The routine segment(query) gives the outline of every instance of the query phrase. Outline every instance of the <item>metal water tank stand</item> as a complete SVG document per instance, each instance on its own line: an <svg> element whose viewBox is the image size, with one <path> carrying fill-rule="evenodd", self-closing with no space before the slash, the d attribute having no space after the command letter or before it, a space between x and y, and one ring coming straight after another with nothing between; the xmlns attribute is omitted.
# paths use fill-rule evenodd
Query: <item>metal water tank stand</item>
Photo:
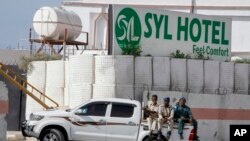
<svg viewBox="0 0 250 141"><path fill-rule="evenodd" d="M29 38L30 38L29 40L31 49L32 49L33 43L37 43L41 44L40 48L36 51L37 54L44 50L45 45L48 45L51 50L51 54L60 54L68 45L72 45L72 46L76 47L77 50L79 50L79 47L77 47L81 45L85 47L83 48L86 49L86 47L87 47L89 43L88 42L88 32L83 32L81 33L86 34L86 41L84 42L77 41L67 40L68 29L65 29L64 38L65 39L57 40L51 39L47 39L43 37L40 39L32 39L32 30L30 30L30 34ZM62 46L58 51L57 53L53 46L55 45L59 45Z"/></svg>

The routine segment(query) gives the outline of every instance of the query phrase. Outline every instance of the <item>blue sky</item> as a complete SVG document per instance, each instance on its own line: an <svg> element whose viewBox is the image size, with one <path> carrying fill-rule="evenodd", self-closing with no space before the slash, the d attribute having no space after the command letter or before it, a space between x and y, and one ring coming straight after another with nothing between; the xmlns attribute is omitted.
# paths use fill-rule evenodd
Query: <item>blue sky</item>
<svg viewBox="0 0 250 141"><path fill-rule="evenodd" d="M27 39L29 35L29 28L32 27L32 23L33 17L37 9L44 6L60 6L62 1L63 0L1 0L0 7L0 48L5 48L9 46L13 47L11 48L17 47L18 43L21 39ZM22 44L24 44L24 41L21 41Z"/></svg>

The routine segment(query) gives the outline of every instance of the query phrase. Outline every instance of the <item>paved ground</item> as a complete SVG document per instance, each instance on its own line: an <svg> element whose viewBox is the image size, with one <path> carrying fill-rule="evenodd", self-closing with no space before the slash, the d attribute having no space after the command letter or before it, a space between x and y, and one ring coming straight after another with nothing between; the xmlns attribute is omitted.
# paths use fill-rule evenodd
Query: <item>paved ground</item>
<svg viewBox="0 0 250 141"><path fill-rule="evenodd" d="M26 138L22 136L21 132L12 131L8 131L7 134L7 141L38 141L34 138Z"/></svg>

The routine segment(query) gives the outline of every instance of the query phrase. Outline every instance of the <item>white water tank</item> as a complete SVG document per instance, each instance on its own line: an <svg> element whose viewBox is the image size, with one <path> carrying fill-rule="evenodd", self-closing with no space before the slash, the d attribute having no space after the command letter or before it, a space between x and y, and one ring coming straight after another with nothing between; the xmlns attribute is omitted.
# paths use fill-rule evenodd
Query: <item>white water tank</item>
<svg viewBox="0 0 250 141"><path fill-rule="evenodd" d="M59 40L64 38L65 28L68 31L67 40L73 41L74 40L80 35L82 29L82 25L80 17L75 13L70 11L71 12L64 10L66 9L55 7L43 7L39 9L38 9L35 14L33 20L33 26L35 31L39 36L41 38Z"/></svg>

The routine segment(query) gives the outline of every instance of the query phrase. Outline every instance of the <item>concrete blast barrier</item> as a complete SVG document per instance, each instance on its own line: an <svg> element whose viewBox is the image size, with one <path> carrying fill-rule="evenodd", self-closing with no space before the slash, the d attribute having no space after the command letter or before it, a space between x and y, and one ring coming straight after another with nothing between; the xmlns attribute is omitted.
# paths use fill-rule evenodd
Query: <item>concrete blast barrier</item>
<svg viewBox="0 0 250 141"><path fill-rule="evenodd" d="M116 85L116 91L115 95L116 93L115 97L117 98L130 99L134 99L134 86L132 85Z"/></svg>
<svg viewBox="0 0 250 141"><path fill-rule="evenodd" d="M187 62L187 66L188 82L188 92L201 93L203 93L204 83L204 69L203 62L205 61L201 60L197 60L189 59Z"/></svg>
<svg viewBox="0 0 250 141"><path fill-rule="evenodd" d="M4 82L0 81L0 100L8 101L8 90L6 84Z"/></svg>
<svg viewBox="0 0 250 141"><path fill-rule="evenodd" d="M135 84L141 84L146 85L151 88L152 84L152 57L136 57L135 60Z"/></svg>
<svg viewBox="0 0 250 141"><path fill-rule="evenodd" d="M46 62L44 61L33 61L32 63L31 61L31 66L32 66L30 71L27 74L27 81L31 84L36 87L43 88L45 88L46 80Z"/></svg>
<svg viewBox="0 0 250 141"><path fill-rule="evenodd" d="M205 60L204 63L204 93L214 94L218 94L219 93L220 79L220 62L216 61L211 61Z"/></svg>
<svg viewBox="0 0 250 141"><path fill-rule="evenodd" d="M81 84L85 83L89 84L94 82L94 56L92 55L78 55L74 56L70 56L69 61L69 70L70 71L66 72L70 74L66 74L64 75L69 75L69 78L70 84L74 85L75 84Z"/></svg>
<svg viewBox="0 0 250 141"><path fill-rule="evenodd" d="M95 56L95 84L100 84L104 83L109 84L114 84L115 82L115 60L114 56Z"/></svg>
<svg viewBox="0 0 250 141"><path fill-rule="evenodd" d="M70 102L69 95L69 86L68 86L64 88L64 106L69 106L69 100Z"/></svg>
<svg viewBox="0 0 250 141"><path fill-rule="evenodd" d="M249 78L248 70L249 72L248 64L235 64L235 74L234 72L235 76L234 74L235 82L235 93L242 94L248 94L248 89L249 81L248 76Z"/></svg>
<svg viewBox="0 0 250 141"><path fill-rule="evenodd" d="M64 87L46 87L45 92L46 95L53 100L59 104L59 106L64 106ZM55 107L56 105L49 100L47 99L45 99L45 103L49 106L51 107Z"/></svg>
<svg viewBox="0 0 250 141"><path fill-rule="evenodd" d="M46 81L46 87L64 87L65 83L64 85L65 79L65 70L64 61L47 61L46 64L47 64Z"/></svg>
<svg viewBox="0 0 250 141"><path fill-rule="evenodd" d="M187 60L185 59L180 59L172 58L171 61L171 78L172 90L175 91L180 91L185 92L187 88Z"/></svg>
<svg viewBox="0 0 250 141"><path fill-rule="evenodd" d="M147 91L151 89L146 85L138 84L136 84L134 90L134 94L135 100L142 101L143 99L143 97L144 91L148 90Z"/></svg>
<svg viewBox="0 0 250 141"><path fill-rule="evenodd" d="M0 141L6 141L6 140L7 134L6 136L7 132L7 123L5 118L6 116L6 114L0 114Z"/></svg>
<svg viewBox="0 0 250 141"><path fill-rule="evenodd" d="M119 98L130 99L134 99L134 86L132 85L122 85L106 84L94 84L93 87L93 98Z"/></svg>
<svg viewBox="0 0 250 141"><path fill-rule="evenodd" d="M1 107L0 112L0 141L6 141L7 125L6 118L6 114L8 111L8 90L5 83L0 81L0 105L1 105L0 109ZM7 102L7 106L6 104Z"/></svg>
<svg viewBox="0 0 250 141"><path fill-rule="evenodd" d="M93 87L93 98L115 98L115 85L113 84L105 84L107 85L103 84L94 84Z"/></svg>
<svg viewBox="0 0 250 141"><path fill-rule="evenodd" d="M68 89L69 89L69 107L72 108L73 108L91 99L92 97L92 85L90 84L73 84L75 85L70 85Z"/></svg>
<svg viewBox="0 0 250 141"><path fill-rule="evenodd" d="M153 57L153 89L156 90L161 90L168 91L170 87L170 58L166 57Z"/></svg>
<svg viewBox="0 0 250 141"><path fill-rule="evenodd" d="M34 112L38 112L43 110L43 107L37 102L32 98L29 96L27 96L26 103L26 112L25 116L28 121L30 114ZM45 91L45 89L44 88L40 88L36 87L38 90L44 93ZM35 93L35 90L33 93L36 97L40 97L40 93ZM30 91L32 91L32 88L28 87L27 89ZM42 101L43 101L45 102L43 98Z"/></svg>
<svg viewBox="0 0 250 141"><path fill-rule="evenodd" d="M69 61L65 61L64 63L65 67L65 75L64 73L65 77L65 83L64 81L65 87L69 87L68 86L70 83L70 75L69 68L70 70L69 65Z"/></svg>
<svg viewBox="0 0 250 141"><path fill-rule="evenodd" d="M116 56L115 57L115 83L119 85L119 84L124 85L134 84L134 57L132 56L118 55Z"/></svg>
<svg viewBox="0 0 250 141"><path fill-rule="evenodd" d="M220 88L219 90L220 94L224 94L233 93L234 87L234 63L230 62L221 62L220 65Z"/></svg>

